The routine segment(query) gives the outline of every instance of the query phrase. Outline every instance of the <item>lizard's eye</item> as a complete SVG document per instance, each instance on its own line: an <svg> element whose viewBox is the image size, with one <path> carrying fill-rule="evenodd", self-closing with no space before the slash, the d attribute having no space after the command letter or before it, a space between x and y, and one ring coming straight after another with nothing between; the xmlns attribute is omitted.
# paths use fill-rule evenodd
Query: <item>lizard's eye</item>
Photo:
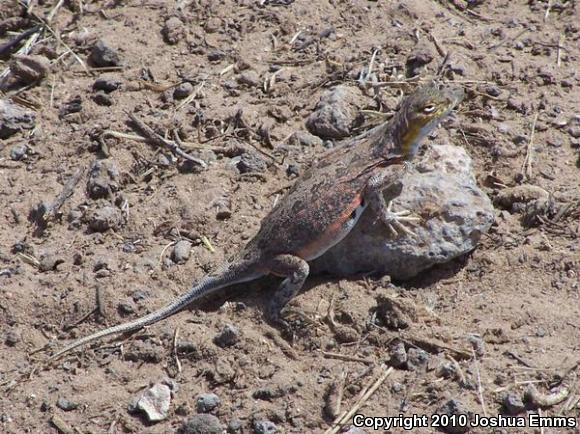
<svg viewBox="0 0 580 434"><path fill-rule="evenodd" d="M435 111L436 108L434 104L431 104L424 106L422 110L424 113L429 114Z"/></svg>

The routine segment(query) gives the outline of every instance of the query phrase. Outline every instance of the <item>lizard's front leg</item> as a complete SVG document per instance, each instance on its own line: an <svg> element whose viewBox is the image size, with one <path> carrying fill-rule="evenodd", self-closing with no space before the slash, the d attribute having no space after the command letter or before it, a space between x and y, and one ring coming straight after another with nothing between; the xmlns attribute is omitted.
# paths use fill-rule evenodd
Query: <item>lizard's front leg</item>
<svg viewBox="0 0 580 434"><path fill-rule="evenodd" d="M286 254L274 257L269 264L269 270L272 274L284 277L285 278L275 293L267 309L267 316L273 322L287 329L288 325L282 317L282 311L285 306L301 289L309 273L309 266L307 262L298 256Z"/></svg>
<svg viewBox="0 0 580 434"><path fill-rule="evenodd" d="M364 194L370 205L381 220L393 234L397 235L399 231L411 236L415 236L414 232L404 225L422 220L418 217L412 216L410 210L393 211L393 204L391 199L388 203L385 199L385 194L392 199L399 195L402 191L403 185L402 179L404 174L410 169L406 166L399 170L401 166L390 166L377 172L374 176L370 178Z"/></svg>

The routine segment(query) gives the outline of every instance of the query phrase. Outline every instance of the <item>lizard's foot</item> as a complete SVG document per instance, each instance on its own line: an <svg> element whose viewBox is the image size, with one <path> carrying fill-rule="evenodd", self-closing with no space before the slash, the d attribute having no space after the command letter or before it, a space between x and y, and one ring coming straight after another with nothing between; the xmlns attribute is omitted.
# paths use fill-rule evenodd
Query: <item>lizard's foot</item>
<svg viewBox="0 0 580 434"><path fill-rule="evenodd" d="M397 236L401 233L414 237L417 235L412 230L405 226L405 224L412 224L421 220L420 218L412 215L411 211L407 210L397 211L393 211L393 201L390 201L387 206L380 215L380 219L395 236Z"/></svg>

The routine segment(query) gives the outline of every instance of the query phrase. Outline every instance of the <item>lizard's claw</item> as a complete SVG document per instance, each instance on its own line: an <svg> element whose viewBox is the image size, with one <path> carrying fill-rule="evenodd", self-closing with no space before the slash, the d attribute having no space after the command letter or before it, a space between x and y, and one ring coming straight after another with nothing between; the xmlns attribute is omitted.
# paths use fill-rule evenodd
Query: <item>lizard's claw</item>
<svg viewBox="0 0 580 434"><path fill-rule="evenodd" d="M412 230L405 226L405 224L412 224L421 220L420 218L412 215L411 211L407 210L398 211L398 212L393 211L393 202L390 201L385 211L381 215L380 217L382 221L392 233L396 236L402 233L411 236L416 237L416 234Z"/></svg>

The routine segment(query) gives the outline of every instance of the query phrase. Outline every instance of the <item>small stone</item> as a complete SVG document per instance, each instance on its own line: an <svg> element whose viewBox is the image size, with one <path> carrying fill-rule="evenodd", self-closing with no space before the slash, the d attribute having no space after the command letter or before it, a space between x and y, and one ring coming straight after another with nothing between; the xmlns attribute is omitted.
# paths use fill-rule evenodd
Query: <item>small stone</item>
<svg viewBox="0 0 580 434"><path fill-rule="evenodd" d="M571 136L576 139L580 138L580 126L572 126L567 129L567 133Z"/></svg>
<svg viewBox="0 0 580 434"><path fill-rule="evenodd" d="M238 328L232 325L227 325L223 328L221 332L214 337L213 342L218 346L222 348L230 347L236 344L240 339L240 332Z"/></svg>
<svg viewBox="0 0 580 434"><path fill-rule="evenodd" d="M18 332L14 330L10 330L6 332L4 339L5 344L8 346L12 347L14 346L21 341L21 338Z"/></svg>
<svg viewBox="0 0 580 434"><path fill-rule="evenodd" d="M88 225L90 229L96 232L104 232L110 229L118 229L123 223L123 217L121 211L115 207L107 205L93 211L88 218Z"/></svg>
<svg viewBox="0 0 580 434"><path fill-rule="evenodd" d="M268 420L260 420L262 421L257 421L253 423L254 433L257 434L276 434L278 431L277 425Z"/></svg>
<svg viewBox="0 0 580 434"><path fill-rule="evenodd" d="M406 61L406 77L410 78L416 76L420 74L423 67L428 64L433 60L433 56L429 50L423 49L425 50L415 52L408 57Z"/></svg>
<svg viewBox="0 0 580 434"><path fill-rule="evenodd" d="M345 434L367 434L363 430L357 427L352 426L348 429L349 430L343 433Z"/></svg>
<svg viewBox="0 0 580 434"><path fill-rule="evenodd" d="M454 399L451 399L444 404L438 409L435 412L436 414L441 415L447 415L450 421L452 420L453 416L457 416L464 415L470 418L470 413L462 402ZM440 427L441 430L447 433L452 434L462 434L468 432L470 428L469 423L464 425L458 424L453 424L450 422L449 425Z"/></svg>
<svg viewBox="0 0 580 434"><path fill-rule="evenodd" d="M132 300L128 300L126 301L120 302L117 307L117 309L122 316L133 315L136 311L136 305L134 301Z"/></svg>
<svg viewBox="0 0 580 434"><path fill-rule="evenodd" d="M25 144L18 144L13 147L10 151L10 158L14 161L18 161L23 160L26 156L28 150L28 146Z"/></svg>
<svg viewBox="0 0 580 434"><path fill-rule="evenodd" d="M62 410L65 411L70 411L74 410L78 408L79 404L72 402L65 398L60 397L57 401L56 406Z"/></svg>
<svg viewBox="0 0 580 434"><path fill-rule="evenodd" d="M114 192L119 191L119 185L117 181L119 177L119 171L115 162L111 160L99 160L92 165L89 174L87 184L87 191L90 198L95 199L109 197Z"/></svg>
<svg viewBox="0 0 580 434"><path fill-rule="evenodd" d="M14 55L9 65L10 70L14 76L18 78L22 82L28 84L40 81L48 75L50 71L50 60L41 55Z"/></svg>
<svg viewBox="0 0 580 434"><path fill-rule="evenodd" d="M147 418L149 422L155 422L163 420L167 418L170 406L171 396L171 390L166 384L156 384L143 393L131 407L132 410L137 410L143 412Z"/></svg>
<svg viewBox="0 0 580 434"><path fill-rule="evenodd" d="M183 38L185 34L184 29L184 25L182 21L177 17L174 16L167 19L162 30L162 34L165 41L169 44L173 45Z"/></svg>
<svg viewBox="0 0 580 434"><path fill-rule="evenodd" d="M501 91L499 87L494 85L489 85L485 87L485 92L489 95L493 97L498 97L501 95Z"/></svg>
<svg viewBox="0 0 580 434"><path fill-rule="evenodd" d="M98 92L92 97L93 101L98 105L108 107L113 106L114 102L113 98L108 94L104 92L100 91Z"/></svg>
<svg viewBox="0 0 580 434"><path fill-rule="evenodd" d="M289 140L289 144L296 146L314 147L322 145L322 140L318 137L314 135L307 131L296 131L290 136Z"/></svg>
<svg viewBox="0 0 580 434"><path fill-rule="evenodd" d="M209 413L220 405L221 401L217 395L213 393L205 393L198 396L196 403L196 408L199 413Z"/></svg>
<svg viewBox="0 0 580 434"><path fill-rule="evenodd" d="M210 17L206 22L204 28L207 33L214 33L218 31L221 27L222 26L222 22L220 18L216 17Z"/></svg>
<svg viewBox="0 0 580 434"><path fill-rule="evenodd" d="M18 132L24 130L34 129L36 117L35 113L23 107L13 103L6 99L0 99L0 139L6 139Z"/></svg>
<svg viewBox="0 0 580 434"><path fill-rule="evenodd" d="M410 348L407 352L407 369L411 371L418 371L422 372L426 371L429 360L429 354L425 351L421 349L415 348Z"/></svg>
<svg viewBox="0 0 580 434"><path fill-rule="evenodd" d="M119 89L121 85L121 81L115 78L106 76L98 77L93 84L93 91L102 91L108 93L112 92Z"/></svg>
<svg viewBox="0 0 580 434"><path fill-rule="evenodd" d="M237 160L236 166L240 173L262 173L267 169L267 165L266 161L255 153L251 152L246 152L240 156L238 162Z"/></svg>
<svg viewBox="0 0 580 434"><path fill-rule="evenodd" d="M173 96L176 99L183 99L189 96L194 90L194 89L193 85L189 82L184 82L179 85L174 89Z"/></svg>
<svg viewBox="0 0 580 434"><path fill-rule="evenodd" d="M407 353L403 342L397 340L390 348L390 357L389 364L395 368L399 368L405 365L407 361Z"/></svg>
<svg viewBox="0 0 580 434"><path fill-rule="evenodd" d="M557 148L559 148L563 146L563 140L559 137L552 137L548 139L547 140L547 144L552 147Z"/></svg>
<svg viewBox="0 0 580 434"><path fill-rule="evenodd" d="M171 255L171 259L177 264L181 264L185 263L188 259L190 255L192 245L190 241L185 240L181 240L176 243L174 247Z"/></svg>
<svg viewBox="0 0 580 434"><path fill-rule="evenodd" d="M105 67L118 66L121 64L120 57L117 50L109 46L108 43L101 39L94 45L91 52L90 59L94 66L99 67Z"/></svg>
<svg viewBox="0 0 580 434"><path fill-rule="evenodd" d="M455 365L451 362L443 362L437 369L437 376L442 377L447 379L450 378L454 378L456 375L456 369Z"/></svg>
<svg viewBox="0 0 580 434"><path fill-rule="evenodd" d="M222 434L223 430L223 427L219 420L216 416L209 414L198 414L191 417L181 425L178 431L179 434Z"/></svg>
<svg viewBox="0 0 580 434"><path fill-rule="evenodd" d="M300 174L300 166L297 164L292 163L290 164L289 164L286 170L286 173L288 177L298 177Z"/></svg>
<svg viewBox="0 0 580 434"><path fill-rule="evenodd" d="M238 83L249 86L250 87L258 87L260 84L260 78L257 72L253 70L249 70L242 73L241 73L239 77L237 79Z"/></svg>
<svg viewBox="0 0 580 434"><path fill-rule="evenodd" d="M237 419L233 419L228 423L227 428L227 433L230 434L241 434L243 426L241 420Z"/></svg>
<svg viewBox="0 0 580 434"><path fill-rule="evenodd" d="M213 49L209 51L208 56L208 60L213 61L219 61L225 58L227 54L223 51L218 49Z"/></svg>
<svg viewBox="0 0 580 434"><path fill-rule="evenodd" d="M514 392L508 392L503 399L503 405L506 411L510 415L516 415L521 413L525 411L525 405L522 400L521 396Z"/></svg>
<svg viewBox="0 0 580 434"><path fill-rule="evenodd" d="M485 348L484 341L481 336L473 334L468 336L468 339L472 347L476 354L477 355L481 357L484 356L485 352Z"/></svg>
<svg viewBox="0 0 580 434"><path fill-rule="evenodd" d="M360 96L360 91L355 88L344 86L337 86L322 95L314 111L307 119L306 124L308 131L317 136L327 138L342 138L347 137L360 120L359 113L356 106Z"/></svg>
<svg viewBox="0 0 580 434"><path fill-rule="evenodd" d="M42 272L44 272L56 270L59 265L65 262L64 260L55 255L51 254L44 254L40 257L38 269Z"/></svg>

